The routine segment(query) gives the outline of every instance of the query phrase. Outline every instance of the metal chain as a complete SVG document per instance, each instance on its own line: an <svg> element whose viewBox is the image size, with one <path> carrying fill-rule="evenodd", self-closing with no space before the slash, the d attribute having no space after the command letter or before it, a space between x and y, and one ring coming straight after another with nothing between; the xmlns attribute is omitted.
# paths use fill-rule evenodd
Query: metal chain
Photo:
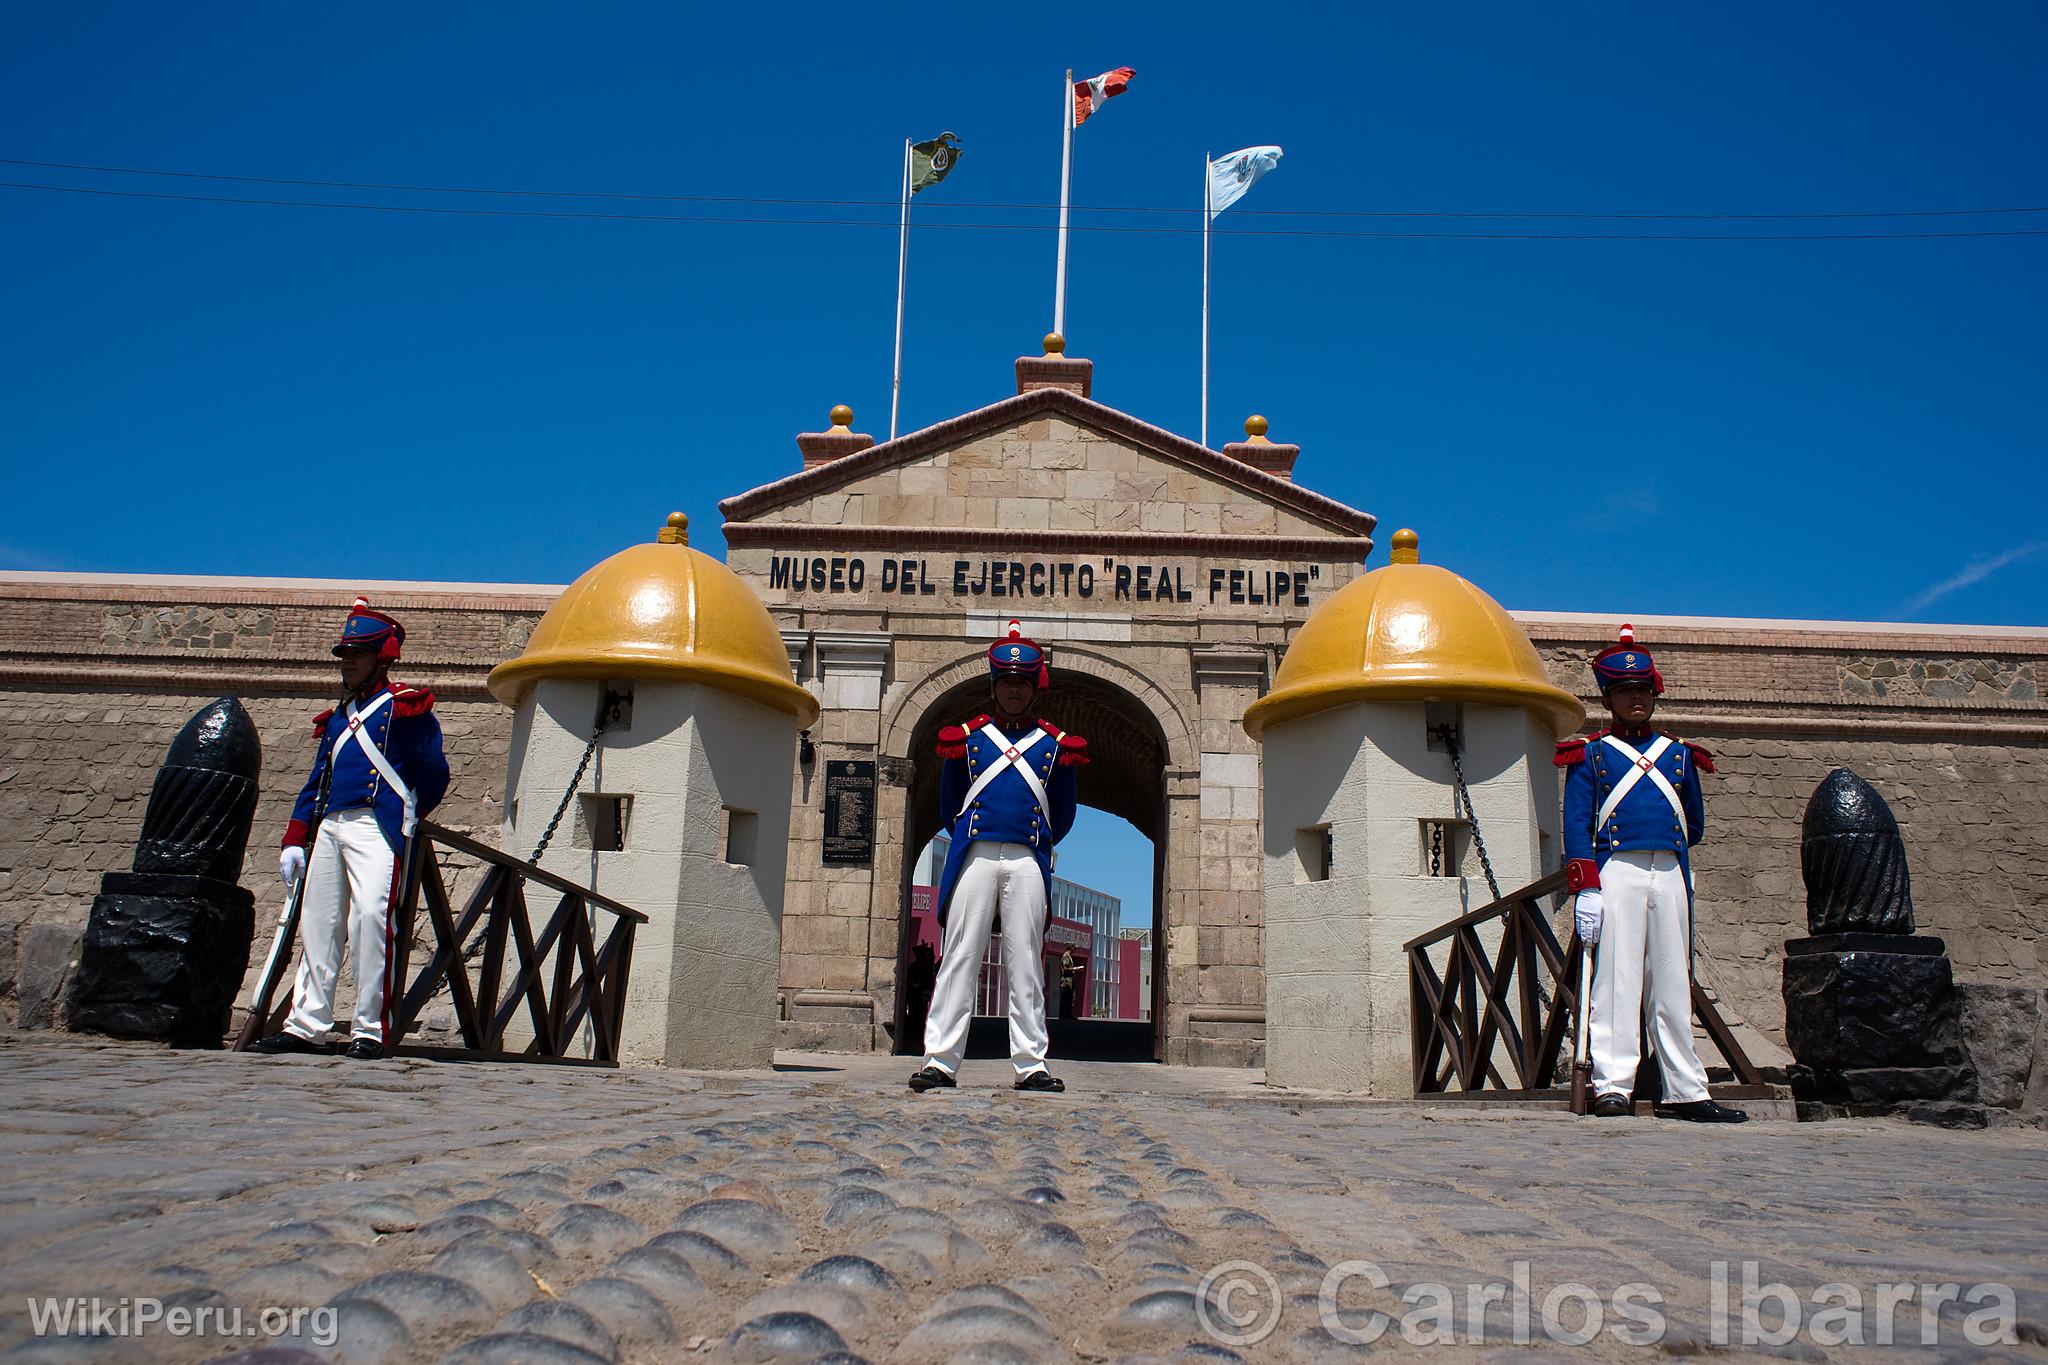
<svg viewBox="0 0 2048 1365"><path fill-rule="evenodd" d="M620 699L608 690L602 696L597 720L574 773L543 834L527 862L537 866L551 842L580 785L594 754L609 723L619 712ZM481 952L488 932L488 925L481 925L463 952L464 961L474 960Z"/></svg>
<svg viewBox="0 0 2048 1365"><path fill-rule="evenodd" d="M1462 769L1460 750L1453 733L1445 734L1445 741L1453 766L1457 796L1463 805L1486 880L1493 900L1498 901L1501 895L1481 833L1479 824Z"/></svg>
<svg viewBox="0 0 2048 1365"><path fill-rule="evenodd" d="M1430 823L1430 835L1428 859L1428 872L1431 877L1441 877L1443 873L1443 825L1440 821Z"/></svg>
<svg viewBox="0 0 2048 1365"><path fill-rule="evenodd" d="M527 863L538 864L555 834L559 825L577 792L590 762L605 730L608 717L602 713L586 746L574 774L542 836Z"/></svg>

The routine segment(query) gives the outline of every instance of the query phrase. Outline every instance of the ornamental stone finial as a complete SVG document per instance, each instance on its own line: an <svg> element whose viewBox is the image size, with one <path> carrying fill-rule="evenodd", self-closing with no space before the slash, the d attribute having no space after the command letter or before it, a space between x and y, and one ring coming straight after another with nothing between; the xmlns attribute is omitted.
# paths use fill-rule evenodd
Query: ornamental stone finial
<svg viewBox="0 0 2048 1365"><path fill-rule="evenodd" d="M1836 768L1817 786L1805 809L1802 825L1802 871L1807 893L1807 918L1811 934L1858 932L1911 935L1914 925L1906 851L1897 821L1880 793L1848 768Z"/></svg>

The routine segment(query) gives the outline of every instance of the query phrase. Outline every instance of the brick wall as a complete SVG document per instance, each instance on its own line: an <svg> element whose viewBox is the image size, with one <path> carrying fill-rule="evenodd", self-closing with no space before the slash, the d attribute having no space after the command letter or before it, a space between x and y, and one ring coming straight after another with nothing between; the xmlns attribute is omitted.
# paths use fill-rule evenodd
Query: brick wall
<svg viewBox="0 0 2048 1365"><path fill-rule="evenodd" d="M2048 631L1935 633L1869 626L1684 620L1637 622L1672 684L1665 717L1672 731L1704 742L1720 756L1720 772L1708 780L1709 843L1699 853L1702 936L1723 993L1764 1033L1779 1034L1778 972L1783 939L1804 932L1797 831L1807 795L1833 765L1854 767L1889 799L1907 837L1920 925L1948 939L1959 978L2017 985L2041 980L2048 896L2048 707L2039 697ZM272 849L310 758L309 718L330 702L335 668L324 650L357 584L113 580L0 576L0 1014L44 1023L102 872L127 867L153 775L172 736L197 707L225 692L243 698L265 744L264 793L244 879L266 907L278 901ZM455 777L441 821L495 840L510 713L485 697L484 674L519 649L555 590L498 586L386 585L371 596L405 619L411 636L401 678L435 689ZM1586 694L1584 659L1612 634L1607 621L1529 613L1521 617L1560 682Z"/></svg>

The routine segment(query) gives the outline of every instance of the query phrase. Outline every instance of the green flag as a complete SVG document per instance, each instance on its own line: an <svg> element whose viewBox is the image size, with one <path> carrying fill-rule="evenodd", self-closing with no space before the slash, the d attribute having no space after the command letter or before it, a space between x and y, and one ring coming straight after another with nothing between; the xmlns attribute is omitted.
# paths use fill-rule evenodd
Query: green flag
<svg viewBox="0 0 2048 1365"><path fill-rule="evenodd" d="M951 132L944 132L937 139L915 144L911 147L911 191L913 195L943 180L956 163L961 151L957 136Z"/></svg>

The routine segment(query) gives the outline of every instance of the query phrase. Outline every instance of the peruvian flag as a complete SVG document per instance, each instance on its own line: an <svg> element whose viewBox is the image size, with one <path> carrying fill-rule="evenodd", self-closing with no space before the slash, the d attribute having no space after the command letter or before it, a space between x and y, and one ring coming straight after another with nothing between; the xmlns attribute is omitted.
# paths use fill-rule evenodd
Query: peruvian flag
<svg viewBox="0 0 2048 1365"><path fill-rule="evenodd" d="M1072 127L1078 128L1107 100L1123 93L1134 76L1134 68L1120 67L1084 81L1074 82L1072 88L1073 100Z"/></svg>

